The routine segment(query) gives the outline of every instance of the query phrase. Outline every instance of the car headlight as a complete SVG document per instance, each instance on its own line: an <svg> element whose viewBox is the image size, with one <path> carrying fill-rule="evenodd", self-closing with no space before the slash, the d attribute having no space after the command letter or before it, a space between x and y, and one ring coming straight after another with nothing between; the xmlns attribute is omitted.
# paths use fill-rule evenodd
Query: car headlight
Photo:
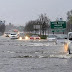
<svg viewBox="0 0 72 72"><path fill-rule="evenodd" d="M29 40L29 37L27 36L25 36L25 40Z"/></svg>
<svg viewBox="0 0 72 72"><path fill-rule="evenodd" d="M65 52L67 52L69 47L67 46L69 46L67 42L66 44L65 42L64 47Z"/></svg>
<svg viewBox="0 0 72 72"><path fill-rule="evenodd" d="M22 37L19 37L19 40L22 40Z"/></svg>

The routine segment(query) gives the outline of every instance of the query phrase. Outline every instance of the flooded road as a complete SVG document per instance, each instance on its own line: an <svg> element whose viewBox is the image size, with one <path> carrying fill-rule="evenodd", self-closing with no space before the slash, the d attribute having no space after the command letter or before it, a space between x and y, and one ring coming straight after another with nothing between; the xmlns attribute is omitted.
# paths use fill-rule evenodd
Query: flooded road
<svg viewBox="0 0 72 72"><path fill-rule="evenodd" d="M56 44L53 42L49 42L45 40L38 41L18 40L11 40L10 38L2 37L1 35L0 40L0 72L72 72L72 55L67 55L69 54L64 53L64 47L63 49L64 45L62 44Z"/></svg>

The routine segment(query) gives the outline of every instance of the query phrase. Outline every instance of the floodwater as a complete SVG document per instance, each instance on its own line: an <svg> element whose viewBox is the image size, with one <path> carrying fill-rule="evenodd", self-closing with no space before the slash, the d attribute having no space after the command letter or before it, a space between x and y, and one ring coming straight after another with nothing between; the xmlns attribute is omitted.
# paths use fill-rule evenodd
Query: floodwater
<svg viewBox="0 0 72 72"><path fill-rule="evenodd" d="M56 44L53 42L49 42L44 40L38 41L30 41L26 40L28 41L22 40L11 40L10 38L2 37L1 35L0 40L0 72L72 72L72 55L68 55L67 53L64 53L64 47L63 49L64 45L62 44Z"/></svg>

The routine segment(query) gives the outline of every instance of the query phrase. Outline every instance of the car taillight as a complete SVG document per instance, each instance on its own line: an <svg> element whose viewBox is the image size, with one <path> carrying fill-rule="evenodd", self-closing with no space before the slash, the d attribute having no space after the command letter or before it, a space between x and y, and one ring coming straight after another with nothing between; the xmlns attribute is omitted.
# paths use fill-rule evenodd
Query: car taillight
<svg viewBox="0 0 72 72"><path fill-rule="evenodd" d="M40 38L35 38L38 39Z"/></svg>
<svg viewBox="0 0 72 72"><path fill-rule="evenodd" d="M32 36L30 39L34 39Z"/></svg>

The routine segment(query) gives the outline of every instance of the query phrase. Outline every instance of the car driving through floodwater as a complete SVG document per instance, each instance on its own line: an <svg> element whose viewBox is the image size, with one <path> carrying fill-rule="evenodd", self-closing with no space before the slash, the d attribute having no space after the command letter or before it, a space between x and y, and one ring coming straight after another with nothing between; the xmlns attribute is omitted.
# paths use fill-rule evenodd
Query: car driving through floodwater
<svg viewBox="0 0 72 72"><path fill-rule="evenodd" d="M66 54L64 51L64 44L60 43L56 44L54 42L50 42L47 40L39 40L41 41L37 40L25 40L11 39L8 37L6 37L0 36L0 71L3 72L1 71L9 72L14 71L25 72L23 71L28 72L26 71L30 72L34 71L33 72L39 71L37 72L44 71L42 72L55 71L51 69L55 68L53 69L58 69L57 71L61 72L59 71L61 71L61 66L64 70L62 71L67 71L69 70L65 68L69 67L68 68L72 66L72 59L71 61L72 55Z"/></svg>

